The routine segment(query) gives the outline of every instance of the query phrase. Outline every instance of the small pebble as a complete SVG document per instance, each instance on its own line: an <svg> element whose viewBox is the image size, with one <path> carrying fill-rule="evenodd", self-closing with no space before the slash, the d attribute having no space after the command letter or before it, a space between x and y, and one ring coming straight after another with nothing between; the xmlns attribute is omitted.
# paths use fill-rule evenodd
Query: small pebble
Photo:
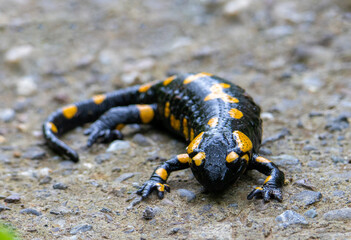
<svg viewBox="0 0 351 240"><path fill-rule="evenodd" d="M15 111L15 112L19 113L24 112L27 110L30 105L31 101L27 99L23 98L22 98L18 100L14 103L13 108Z"/></svg>
<svg viewBox="0 0 351 240"><path fill-rule="evenodd" d="M0 135L0 144L5 143L6 142L6 138L4 136Z"/></svg>
<svg viewBox="0 0 351 240"><path fill-rule="evenodd" d="M285 137L286 136L291 135L290 131L286 128L283 128L281 131L274 135L263 140L262 145L266 144L267 143L277 141Z"/></svg>
<svg viewBox="0 0 351 240"><path fill-rule="evenodd" d="M120 183L128 179L133 177L135 174L136 173L124 173L122 174L117 178L113 181Z"/></svg>
<svg viewBox="0 0 351 240"><path fill-rule="evenodd" d="M96 58L92 55L87 55L83 56L76 61L75 66L78 68L83 68L89 66L95 59Z"/></svg>
<svg viewBox="0 0 351 240"><path fill-rule="evenodd" d="M333 194L333 196L342 197L345 195L345 192L340 190L336 191L334 191Z"/></svg>
<svg viewBox="0 0 351 240"><path fill-rule="evenodd" d="M134 135L132 141L136 143L141 146L150 146L152 145L149 139L147 138L143 135L139 133L138 133Z"/></svg>
<svg viewBox="0 0 351 240"><path fill-rule="evenodd" d="M338 141L342 141L345 140L345 136L338 136L337 139Z"/></svg>
<svg viewBox="0 0 351 240"><path fill-rule="evenodd" d="M52 180L53 179L49 176L45 176L39 181L39 185L42 185L50 183Z"/></svg>
<svg viewBox="0 0 351 240"><path fill-rule="evenodd" d="M328 212L323 215L323 218L328 221L340 221L351 220L351 208L341 208L343 209L339 209L333 210Z"/></svg>
<svg viewBox="0 0 351 240"><path fill-rule="evenodd" d="M10 163L11 163L11 162L8 156L4 154L1 154L0 152L0 163L8 163L6 164Z"/></svg>
<svg viewBox="0 0 351 240"><path fill-rule="evenodd" d="M308 91L312 92L316 92L320 90L324 85L324 83L319 77L310 75L307 75L307 76L303 78L302 83L303 81L303 85Z"/></svg>
<svg viewBox="0 0 351 240"><path fill-rule="evenodd" d="M262 147L263 148L260 148L259 152L261 155L265 155L268 156L272 155L272 151L270 149Z"/></svg>
<svg viewBox="0 0 351 240"><path fill-rule="evenodd" d="M155 217L155 213L153 209L154 208L152 208L148 206L147 206L143 212L143 218L146 220L150 220L154 218Z"/></svg>
<svg viewBox="0 0 351 240"><path fill-rule="evenodd" d="M168 235L173 235L179 232L180 228L172 228L168 233Z"/></svg>
<svg viewBox="0 0 351 240"><path fill-rule="evenodd" d="M119 167L113 167L111 171L114 172L121 172L122 169Z"/></svg>
<svg viewBox="0 0 351 240"><path fill-rule="evenodd" d="M0 212L1 212L5 210L11 210L11 209L5 206L0 204Z"/></svg>
<svg viewBox="0 0 351 240"><path fill-rule="evenodd" d="M314 168L318 168L321 167L322 164L318 161L309 161L308 163L307 161L307 166Z"/></svg>
<svg viewBox="0 0 351 240"><path fill-rule="evenodd" d="M121 81L127 85L131 85L138 81L139 79L139 74L140 76L139 72L132 71L134 72L129 72L122 74L121 79Z"/></svg>
<svg viewBox="0 0 351 240"><path fill-rule="evenodd" d="M182 198L184 198L188 201L186 202L190 202L194 200L195 200L196 196L195 193L186 189L178 189L177 191L179 196Z"/></svg>
<svg viewBox="0 0 351 240"><path fill-rule="evenodd" d="M315 209L311 209L307 211L304 213L305 216L311 218L315 218L317 215L317 211Z"/></svg>
<svg viewBox="0 0 351 240"><path fill-rule="evenodd" d="M265 31L266 37L272 40L284 37L290 35L294 33L294 28L288 25L280 25L278 26L277 26L270 28Z"/></svg>
<svg viewBox="0 0 351 240"><path fill-rule="evenodd" d="M9 203L16 203L20 202L21 198L19 194L13 194L9 196L4 199L4 202Z"/></svg>
<svg viewBox="0 0 351 240"><path fill-rule="evenodd" d="M294 184L295 185L306 188L307 189L312 190L312 192L315 188L309 181L308 179L299 179L301 180L297 180Z"/></svg>
<svg viewBox="0 0 351 240"><path fill-rule="evenodd" d="M60 104L66 104L70 102L71 101L69 95L65 93L56 93L53 98L54 101Z"/></svg>
<svg viewBox="0 0 351 240"><path fill-rule="evenodd" d="M43 159L46 155L46 153L42 148L34 146L29 148L23 153L22 158L34 160L38 160Z"/></svg>
<svg viewBox="0 0 351 240"><path fill-rule="evenodd" d="M4 122L6 123L9 122L13 121L15 119L15 115L16 115L14 110L10 108L8 108L0 110L0 119Z"/></svg>
<svg viewBox="0 0 351 240"><path fill-rule="evenodd" d="M56 209L50 210L50 212L48 213L55 215L67 215L72 213L73 212L69 209L65 207L61 206L60 206Z"/></svg>
<svg viewBox="0 0 351 240"><path fill-rule="evenodd" d="M300 202L306 206L311 205L315 203L320 201L322 198L322 194L319 192L311 191L308 190L295 194L291 197L291 200L298 202Z"/></svg>
<svg viewBox="0 0 351 240"><path fill-rule="evenodd" d="M297 165L300 163L299 159L293 156L284 154L282 155L269 157L273 160L276 160L273 162L279 166L282 166Z"/></svg>
<svg viewBox="0 0 351 240"><path fill-rule="evenodd" d="M95 162L98 164L102 164L102 163L111 159L111 154L109 153L102 153L104 154L100 154L95 157Z"/></svg>
<svg viewBox="0 0 351 240"><path fill-rule="evenodd" d="M236 203L231 203L233 204L229 204L228 207L233 208L238 208L238 204Z"/></svg>
<svg viewBox="0 0 351 240"><path fill-rule="evenodd" d="M34 77L28 76L26 77L24 77L18 80L16 86L17 84L17 94L20 96L30 96L36 93L38 88L38 87L33 78Z"/></svg>
<svg viewBox="0 0 351 240"><path fill-rule="evenodd" d="M123 149L129 149L130 147L130 143L128 141L120 140L116 140L111 143L106 151L107 152L113 152Z"/></svg>
<svg viewBox="0 0 351 240"><path fill-rule="evenodd" d="M56 183L53 185L53 189L55 189L64 190L68 188L68 186L66 184L62 183L58 182L60 183Z"/></svg>
<svg viewBox="0 0 351 240"><path fill-rule="evenodd" d="M313 111L309 113L309 117L311 118L316 117L320 117L325 115L321 112L317 112Z"/></svg>
<svg viewBox="0 0 351 240"><path fill-rule="evenodd" d="M335 118L330 120L329 122L325 127L325 129L331 132L338 131L343 131L341 130L345 129L349 127L348 117L343 114L341 114L341 115Z"/></svg>
<svg viewBox="0 0 351 240"><path fill-rule="evenodd" d="M103 208L99 211L105 213L112 213L112 210L111 210L107 208Z"/></svg>
<svg viewBox="0 0 351 240"><path fill-rule="evenodd" d="M20 211L21 214L31 214L37 216L43 215L42 214L42 213L34 209L30 208L27 208Z"/></svg>
<svg viewBox="0 0 351 240"><path fill-rule="evenodd" d="M97 181L93 180L89 181L89 183L95 187L100 187L101 186Z"/></svg>
<svg viewBox="0 0 351 240"><path fill-rule="evenodd" d="M334 164L335 163L346 163L347 161L342 157L337 156L333 155L332 157L331 155L331 158Z"/></svg>
<svg viewBox="0 0 351 240"><path fill-rule="evenodd" d="M223 15L227 17L235 17L246 10L250 5L252 1L250 0L232 0L225 4L223 10Z"/></svg>
<svg viewBox="0 0 351 240"><path fill-rule="evenodd" d="M285 228L290 225L298 224L307 225L308 223L303 216L291 210L284 211L281 215L277 216L275 220L279 223L280 223L279 225Z"/></svg>
<svg viewBox="0 0 351 240"><path fill-rule="evenodd" d="M14 47L10 49L5 53L5 57L4 59L6 63L15 64L20 62L29 56L30 56L33 51L34 50L32 46L28 45L24 45L20 46Z"/></svg>
<svg viewBox="0 0 351 240"><path fill-rule="evenodd" d="M136 229L132 226L131 225L127 226L123 232L129 234L134 232L135 230Z"/></svg>
<svg viewBox="0 0 351 240"><path fill-rule="evenodd" d="M86 232L92 230L93 227L91 225L85 224L83 225L79 225L75 227L72 228L70 232L71 235L77 235L75 234Z"/></svg>
<svg viewBox="0 0 351 240"><path fill-rule="evenodd" d="M319 149L311 145L305 145L303 148L304 151L308 151L308 152L317 150Z"/></svg>
<svg viewBox="0 0 351 240"><path fill-rule="evenodd" d="M261 118L264 120L274 120L274 115L272 113L268 112L265 112L261 113Z"/></svg>
<svg viewBox="0 0 351 240"><path fill-rule="evenodd" d="M207 204L203 206L198 212L201 216L203 214L207 212L208 212L212 209L213 205L211 204Z"/></svg>

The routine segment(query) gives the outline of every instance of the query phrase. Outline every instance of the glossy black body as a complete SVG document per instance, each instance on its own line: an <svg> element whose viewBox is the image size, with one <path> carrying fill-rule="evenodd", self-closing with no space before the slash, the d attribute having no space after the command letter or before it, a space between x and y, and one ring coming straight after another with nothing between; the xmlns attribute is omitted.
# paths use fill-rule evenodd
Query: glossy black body
<svg viewBox="0 0 351 240"><path fill-rule="evenodd" d="M197 180L209 191L220 191L236 180L248 169L255 169L269 176L263 188L259 188L253 191L252 196L261 197L268 201L270 197L282 200L280 189L284 181L284 174L272 163L268 160L261 160L257 154L261 143L262 133L260 114L260 108L242 88L224 79L208 74L187 74L174 76L170 79L143 86L136 86L120 90L104 95L104 100L98 104L93 100L87 100L73 104L76 113L69 119L63 115L63 109L57 111L51 115L43 125L44 136L52 149L59 153L67 156L74 161L78 161L78 154L72 149L57 138L57 136L75 127L88 122L97 121L89 128L90 140L90 146L99 137L112 140L112 130L117 124L140 123L145 123L142 110L138 111L137 104L148 104L154 115L149 123L161 124L174 133L183 137L188 143L199 135L201 140L191 152L188 148L189 163L173 158L157 168L151 177L138 192L145 197L156 188L162 197L166 180L171 172L189 167L191 168ZM239 142L232 134L236 131L248 138L252 146L244 151ZM226 161L227 156L233 151L239 157L234 161ZM195 165L195 160L198 153L204 157ZM240 113L239 117L229 113L234 110ZM50 126L51 122L57 129L56 134ZM217 119L215 124L210 124L210 119Z"/></svg>

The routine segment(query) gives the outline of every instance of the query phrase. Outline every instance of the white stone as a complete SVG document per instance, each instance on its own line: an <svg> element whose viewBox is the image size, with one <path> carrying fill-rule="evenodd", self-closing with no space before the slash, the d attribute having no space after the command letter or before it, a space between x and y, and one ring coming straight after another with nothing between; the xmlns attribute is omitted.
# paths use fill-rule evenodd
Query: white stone
<svg viewBox="0 0 351 240"><path fill-rule="evenodd" d="M34 80L33 77L29 76L27 76L18 80L16 86L17 84L17 94L21 96L30 96L37 92L37 85Z"/></svg>
<svg viewBox="0 0 351 240"><path fill-rule="evenodd" d="M29 56L30 56L33 51L33 47L29 45L21 45L23 46L19 46L9 49L5 54L5 62L10 63L18 63Z"/></svg>
<svg viewBox="0 0 351 240"><path fill-rule="evenodd" d="M11 122L15 117L15 112L14 110L10 108L5 108L7 109L1 109L0 112L0 119L4 122Z"/></svg>
<svg viewBox="0 0 351 240"><path fill-rule="evenodd" d="M235 1L231 1L226 4L225 5L223 9L223 14L228 17L234 17L236 16L245 10L249 7L252 1L250 0L233 0Z"/></svg>

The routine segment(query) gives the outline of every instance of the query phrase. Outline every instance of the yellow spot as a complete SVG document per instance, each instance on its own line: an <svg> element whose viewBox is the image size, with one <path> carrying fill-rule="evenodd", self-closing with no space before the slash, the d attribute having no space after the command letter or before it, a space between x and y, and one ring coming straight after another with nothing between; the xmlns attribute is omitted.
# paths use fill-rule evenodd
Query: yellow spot
<svg viewBox="0 0 351 240"><path fill-rule="evenodd" d="M239 110L235 108L233 108L228 112L231 117L237 119L239 119L243 117L243 113Z"/></svg>
<svg viewBox="0 0 351 240"><path fill-rule="evenodd" d="M93 95L93 100L96 105L97 103L97 105L102 103L106 98L106 96L102 94L94 96Z"/></svg>
<svg viewBox="0 0 351 240"><path fill-rule="evenodd" d="M73 118L75 114L76 114L78 110L77 106L73 105L70 105L62 109L62 112L65 118L69 119Z"/></svg>
<svg viewBox="0 0 351 240"><path fill-rule="evenodd" d="M190 140L192 141L194 138L194 132L193 128L191 128L190 135Z"/></svg>
<svg viewBox="0 0 351 240"><path fill-rule="evenodd" d="M231 152L227 155L226 160L228 163L232 162L240 157L239 156L236 152L235 152L233 151Z"/></svg>
<svg viewBox="0 0 351 240"><path fill-rule="evenodd" d="M259 190L263 190L263 188L261 187L257 187L254 189Z"/></svg>
<svg viewBox="0 0 351 240"><path fill-rule="evenodd" d="M141 85L139 88L139 92L145 92L149 90L153 83L146 83L148 84Z"/></svg>
<svg viewBox="0 0 351 240"><path fill-rule="evenodd" d="M168 78L165 80L164 79L163 85L166 86L172 82L176 77L175 75L173 76L172 76Z"/></svg>
<svg viewBox="0 0 351 240"><path fill-rule="evenodd" d="M220 86L223 88L230 88L230 84L224 83L220 83Z"/></svg>
<svg viewBox="0 0 351 240"><path fill-rule="evenodd" d="M192 153L199 145L202 139L202 137L204 133L205 132L202 132L196 136L189 145L187 150L188 154Z"/></svg>
<svg viewBox="0 0 351 240"><path fill-rule="evenodd" d="M188 134L189 131L188 130L187 119L185 118L183 118L183 133L186 140L190 139L189 138L189 132Z"/></svg>
<svg viewBox="0 0 351 240"><path fill-rule="evenodd" d="M163 168L160 168L155 171L155 173L159 176L162 178L160 179L167 180L168 175L167 171Z"/></svg>
<svg viewBox="0 0 351 240"><path fill-rule="evenodd" d="M196 80L202 77L208 76L212 76L212 74L204 72L200 73L194 75L191 75L186 78L183 83L186 84L192 83L191 82Z"/></svg>
<svg viewBox="0 0 351 240"><path fill-rule="evenodd" d="M234 138L237 143L237 145L242 152L247 152L251 150L252 148L252 143L250 139L243 133L240 131L235 131L233 132Z"/></svg>
<svg viewBox="0 0 351 240"><path fill-rule="evenodd" d="M249 162L249 158L248 154L244 154L246 155L242 156L242 160L243 159L248 163Z"/></svg>
<svg viewBox="0 0 351 240"><path fill-rule="evenodd" d="M272 176L269 176L265 179L264 184L268 182L270 179L271 181Z"/></svg>
<svg viewBox="0 0 351 240"><path fill-rule="evenodd" d="M156 183L157 187L158 185L157 189L158 187L158 191L163 192L164 192L164 188L165 186L164 185L160 183Z"/></svg>
<svg viewBox="0 0 351 240"><path fill-rule="evenodd" d="M218 123L218 119L216 116L215 118L211 118L208 122L208 125L211 127L215 127Z"/></svg>
<svg viewBox="0 0 351 240"><path fill-rule="evenodd" d="M234 103L238 103L239 101L238 99L231 96L223 92L223 88L227 88L231 86L228 84L222 83L218 83L220 84L214 84L210 89L211 93L205 97L204 101L207 101L215 99L221 99L225 102Z"/></svg>
<svg viewBox="0 0 351 240"><path fill-rule="evenodd" d="M154 116L154 112L151 106L147 105L136 105L139 110L140 114L140 117L142 121L142 123L148 123L153 120Z"/></svg>
<svg viewBox="0 0 351 240"><path fill-rule="evenodd" d="M263 157L260 157L260 156L256 158L256 162L263 163L271 163L271 161Z"/></svg>
<svg viewBox="0 0 351 240"><path fill-rule="evenodd" d="M191 160L188 154L179 154L181 155L177 155L177 158L180 163L187 163L191 161Z"/></svg>
<svg viewBox="0 0 351 240"><path fill-rule="evenodd" d="M203 160L205 159L206 155L204 152L200 152L196 154L193 158L193 160L196 166L200 166Z"/></svg>
<svg viewBox="0 0 351 240"><path fill-rule="evenodd" d="M168 102L165 103L164 114L166 118L168 118L170 114L170 103Z"/></svg>
<svg viewBox="0 0 351 240"><path fill-rule="evenodd" d="M115 129L120 131L121 130L125 127L125 124L117 124L117 125Z"/></svg>
<svg viewBox="0 0 351 240"><path fill-rule="evenodd" d="M57 127L55 126L56 125L51 122L49 122L48 125L50 128L52 132L57 133L58 131Z"/></svg>
<svg viewBox="0 0 351 240"><path fill-rule="evenodd" d="M180 130L180 120L175 118L175 117L172 113L170 119L170 123L172 127L172 128L178 131Z"/></svg>

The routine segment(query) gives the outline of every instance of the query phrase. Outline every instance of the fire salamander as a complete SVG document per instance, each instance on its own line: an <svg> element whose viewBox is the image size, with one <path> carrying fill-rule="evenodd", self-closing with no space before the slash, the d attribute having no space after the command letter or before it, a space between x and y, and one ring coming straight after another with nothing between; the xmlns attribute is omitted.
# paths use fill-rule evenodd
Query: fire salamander
<svg viewBox="0 0 351 240"><path fill-rule="evenodd" d="M95 96L91 99L66 106L50 115L43 125L43 134L49 146L58 153L68 156L72 161L77 162L79 158L77 153L58 138L57 136L87 122L94 122L84 133L89 136L87 143L88 148L98 141L107 142L122 138L121 130L125 124L138 123L163 125L171 131L181 136L189 143L185 153L173 157L156 168L151 176L137 192L144 199L155 190L159 198L163 198L165 191L169 192L171 188L166 183L171 172L185 169L190 167L196 179L209 191L216 192L224 189L234 182L247 170L255 169L267 176L262 187L257 187L248 195L247 199L262 198L266 201L273 199L282 200L282 193L281 189L284 182L284 174L274 163L258 154L262 135L260 108L243 89L221 78L208 73L174 75L164 80L139 86L135 86L105 94Z"/></svg>

